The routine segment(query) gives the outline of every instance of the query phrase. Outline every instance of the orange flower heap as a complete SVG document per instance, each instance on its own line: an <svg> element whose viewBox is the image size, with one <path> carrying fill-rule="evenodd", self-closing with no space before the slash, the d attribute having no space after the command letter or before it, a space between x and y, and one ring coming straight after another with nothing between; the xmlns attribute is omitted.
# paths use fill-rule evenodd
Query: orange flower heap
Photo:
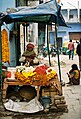
<svg viewBox="0 0 81 119"><path fill-rule="evenodd" d="M54 79L57 75L56 71L55 71L51 69L49 71L49 67L45 65L43 65L39 66L41 65L37 66L33 72L29 71L31 72L27 72L23 71L22 73L18 72L17 71L15 75L16 77L16 78L25 83L27 83L31 85L35 85L33 84L38 85L44 85L42 86L47 85L50 83L50 80Z"/></svg>

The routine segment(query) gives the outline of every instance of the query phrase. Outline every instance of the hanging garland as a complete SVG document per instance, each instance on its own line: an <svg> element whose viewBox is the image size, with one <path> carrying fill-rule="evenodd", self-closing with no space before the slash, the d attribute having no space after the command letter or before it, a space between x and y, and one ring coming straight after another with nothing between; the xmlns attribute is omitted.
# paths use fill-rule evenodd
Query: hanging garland
<svg viewBox="0 0 81 119"><path fill-rule="evenodd" d="M2 62L6 63L5 62L11 63L10 62L10 54L9 47L8 34L6 30L4 28L2 31Z"/></svg>

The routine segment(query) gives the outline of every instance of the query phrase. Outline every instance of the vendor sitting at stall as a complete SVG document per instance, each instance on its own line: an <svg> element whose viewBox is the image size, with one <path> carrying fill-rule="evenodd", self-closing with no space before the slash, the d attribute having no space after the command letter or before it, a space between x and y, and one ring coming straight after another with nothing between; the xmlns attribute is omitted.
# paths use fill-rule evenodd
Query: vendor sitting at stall
<svg viewBox="0 0 81 119"><path fill-rule="evenodd" d="M80 83L80 72L77 65L75 64L74 64L70 67L72 67L70 71L68 72L70 73L67 73L69 78L69 82L66 84L70 84L73 85L71 84L75 85L79 85Z"/></svg>
<svg viewBox="0 0 81 119"><path fill-rule="evenodd" d="M35 52L34 51L34 45L32 43L29 43L29 45L28 43L26 47L26 51L23 51L25 52L21 55L24 56L26 59L25 63L26 63L30 66L31 65L32 66L33 65L33 61L35 57L37 57Z"/></svg>

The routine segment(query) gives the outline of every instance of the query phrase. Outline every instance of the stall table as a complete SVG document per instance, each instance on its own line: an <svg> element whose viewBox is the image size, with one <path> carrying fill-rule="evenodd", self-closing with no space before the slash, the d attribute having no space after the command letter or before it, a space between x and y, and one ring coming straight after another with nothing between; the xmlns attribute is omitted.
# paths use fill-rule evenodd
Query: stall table
<svg viewBox="0 0 81 119"><path fill-rule="evenodd" d="M10 79L10 80L7 78L4 79L3 88L3 98L5 98L6 100L7 89L9 85L30 85L26 83L26 84L19 81L15 79ZM39 94L40 86L37 86L37 99L39 99ZM35 84L35 86L36 86L36 85Z"/></svg>
<svg viewBox="0 0 81 119"><path fill-rule="evenodd" d="M31 85L27 83L24 83L14 78L14 79L5 78L4 80L3 87L3 98L6 99L7 89L9 85ZM57 80L53 80L54 85L53 85L55 89L56 87L56 90L60 92L61 95L62 91L62 88L58 79ZM39 99L39 96L40 86L34 83L33 85L38 87L36 89L37 93L37 99Z"/></svg>

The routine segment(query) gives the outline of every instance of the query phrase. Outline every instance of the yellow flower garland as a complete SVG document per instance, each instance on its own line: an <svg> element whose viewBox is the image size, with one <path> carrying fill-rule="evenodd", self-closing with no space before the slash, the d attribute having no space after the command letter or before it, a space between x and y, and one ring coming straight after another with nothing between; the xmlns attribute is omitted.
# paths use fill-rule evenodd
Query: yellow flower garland
<svg viewBox="0 0 81 119"><path fill-rule="evenodd" d="M27 83L31 85L35 85L33 84L38 85L48 85L50 82L50 80L54 79L58 76L57 75L56 71L53 70L47 74L44 75L40 74L42 75L35 73L37 72L31 72L33 71L28 72L24 71L20 73L21 72L16 72L15 75L16 78L22 82L26 84Z"/></svg>

